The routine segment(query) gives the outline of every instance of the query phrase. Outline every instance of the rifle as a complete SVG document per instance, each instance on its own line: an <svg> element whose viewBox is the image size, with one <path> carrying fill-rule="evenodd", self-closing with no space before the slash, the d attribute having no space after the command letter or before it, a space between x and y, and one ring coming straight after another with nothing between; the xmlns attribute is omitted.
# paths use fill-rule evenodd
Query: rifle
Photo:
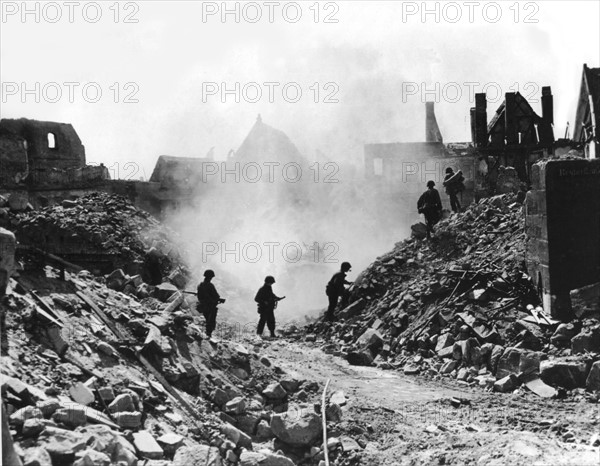
<svg viewBox="0 0 600 466"><path fill-rule="evenodd" d="M187 294L197 295L197 292L190 291L184 290L178 290L182 293ZM221 298L218 304L223 304L227 301L226 300L225 298Z"/></svg>

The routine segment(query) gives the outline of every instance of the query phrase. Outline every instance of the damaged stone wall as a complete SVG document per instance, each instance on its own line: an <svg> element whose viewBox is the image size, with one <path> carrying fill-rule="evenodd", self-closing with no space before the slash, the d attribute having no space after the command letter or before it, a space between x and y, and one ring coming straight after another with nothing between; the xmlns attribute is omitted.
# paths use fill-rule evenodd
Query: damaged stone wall
<svg viewBox="0 0 600 466"><path fill-rule="evenodd" d="M28 163L25 139L0 127L0 188L10 188L18 185L28 172Z"/></svg>
<svg viewBox="0 0 600 466"><path fill-rule="evenodd" d="M14 272L15 268L15 259L14 259L16 247L16 241L13 233L0 227L0 297L4 296L8 281L8 280Z"/></svg>
<svg viewBox="0 0 600 466"><path fill-rule="evenodd" d="M63 169L83 167L86 163L84 146L72 125L67 123L40 121L23 118L19 119L1 119L0 128L22 138L26 141L26 148L30 170L43 170L51 168L59 168Z"/></svg>
<svg viewBox="0 0 600 466"><path fill-rule="evenodd" d="M527 194L526 205L527 261L529 273L543 298L544 308L557 318L569 320L573 317L571 308L570 291L600 282L600 160L572 159L552 160L536 163L532 169L532 189Z"/></svg>

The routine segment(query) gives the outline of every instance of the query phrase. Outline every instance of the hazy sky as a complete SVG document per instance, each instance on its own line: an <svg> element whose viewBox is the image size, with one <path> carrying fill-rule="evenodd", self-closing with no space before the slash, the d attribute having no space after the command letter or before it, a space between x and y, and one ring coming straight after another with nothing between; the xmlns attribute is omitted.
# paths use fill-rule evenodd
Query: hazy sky
<svg viewBox="0 0 600 466"><path fill-rule="evenodd" d="M260 112L265 122L284 131L310 160L318 149L333 160L362 161L364 143L424 140L424 100L437 100L436 115L446 142L469 140L470 92L480 92L486 84L489 92L488 119L499 104L496 94L517 89L539 102L532 104L539 113L541 86L551 85L555 98L555 133L564 134L566 121L573 121L583 62L593 67L600 66L599 7L598 1L478 2L427 2L430 13L422 18L423 2L338 1L334 2L227 2L233 12L222 18L223 2L168 1L108 2L26 2L30 12L23 17L23 3L2 1L1 46L2 118L24 117L73 123L85 145L89 162L119 163L121 177L132 176L123 166L130 161L141 167L137 175L149 176L159 155L204 156L214 145L216 158L223 158L230 148L237 149ZM224 87L234 90L239 82L239 103L235 103L236 93L220 95ZM423 85L433 92L422 96ZM254 103L257 88L263 97ZM94 104L97 88L103 93ZM298 88L303 94L293 103ZM273 89L273 102L269 102L269 89Z"/></svg>

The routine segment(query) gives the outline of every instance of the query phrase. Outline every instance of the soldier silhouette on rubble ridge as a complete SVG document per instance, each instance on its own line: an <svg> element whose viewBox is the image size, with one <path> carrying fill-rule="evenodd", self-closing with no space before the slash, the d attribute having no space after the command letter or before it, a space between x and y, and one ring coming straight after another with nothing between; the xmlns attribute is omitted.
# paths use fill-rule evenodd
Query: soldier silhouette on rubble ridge
<svg viewBox="0 0 600 466"><path fill-rule="evenodd" d="M204 315L206 322L206 333L209 339L212 337L212 334L216 327L217 308L218 304L225 303L225 299L221 298L211 280L216 276L213 270L208 269L204 273L204 280L197 286L198 310Z"/></svg>
<svg viewBox="0 0 600 466"><path fill-rule="evenodd" d="M342 307L346 306L349 298L348 291L344 285L352 285L353 283L346 280L346 275L351 269L351 264L348 262L342 262L340 271L335 273L326 286L326 293L329 300L329 304L326 316L329 321L334 321L334 312L339 300L340 296L342 297L341 303Z"/></svg>
<svg viewBox="0 0 600 466"><path fill-rule="evenodd" d="M446 192L449 196L452 211L456 213L461 211L461 205L458 199L457 194L461 192L465 189L464 178L460 170L455 173L451 167L446 168L446 173L443 184Z"/></svg>
<svg viewBox="0 0 600 466"><path fill-rule="evenodd" d="M258 291L255 297L255 301L258 306L258 312L260 316L257 328L257 335L261 337L264 330L265 322L269 330L271 338L276 338L275 329L276 324L275 320L274 311L276 308L279 301L285 298L285 296L281 297L276 296L272 290L272 286L275 282L274 276L267 276L262 287Z"/></svg>
<svg viewBox="0 0 600 466"><path fill-rule="evenodd" d="M427 183L427 190L420 197L417 205L419 214L424 214L427 228L427 239L431 239L431 235L433 232L434 225L441 219L442 213L442 206L439 192L434 187L436 183L430 179Z"/></svg>

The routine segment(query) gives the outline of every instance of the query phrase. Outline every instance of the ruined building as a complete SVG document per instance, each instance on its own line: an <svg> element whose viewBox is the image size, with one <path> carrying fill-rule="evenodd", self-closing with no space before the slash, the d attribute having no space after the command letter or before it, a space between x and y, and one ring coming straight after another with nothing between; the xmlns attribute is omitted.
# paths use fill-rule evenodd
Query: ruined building
<svg viewBox="0 0 600 466"><path fill-rule="evenodd" d="M64 170L81 168L86 166L85 149L72 124L39 121L22 118L20 119L4 119L0 121L1 140L3 156L2 183L17 185L26 178L31 176L38 183L45 181L52 170Z"/></svg>
<svg viewBox="0 0 600 466"><path fill-rule="evenodd" d="M488 124L487 119L487 107L486 94L482 93L475 94L475 107L471 109L471 126L472 140L478 152L487 165L488 181L492 189L496 188L500 167L512 167L516 170L519 180L527 185L531 179L531 166L538 160L552 155L555 143L553 128L553 98L550 87L542 87L542 117L536 113L526 99L518 92L510 92L505 94L505 99L498 108Z"/></svg>
<svg viewBox="0 0 600 466"><path fill-rule="evenodd" d="M56 198L60 201L69 195L74 190L95 187L109 178L108 169L103 166L92 166L86 165L85 149L72 124L22 119L1 119L0 124L0 193L10 190L20 192L35 206L53 204Z"/></svg>
<svg viewBox="0 0 600 466"><path fill-rule="evenodd" d="M462 204L468 204L473 200L476 190L478 163L475 158L473 147L467 143L457 143L445 144L435 116L433 102L426 102L425 142L387 143L365 144L364 150L365 164L365 175L368 180L377 184L378 188L392 196L407 195L414 197L421 194L428 180L434 180L438 185L438 189L443 189L441 185L447 167L452 167L455 171L462 170L465 177L465 190L462 194ZM414 202L416 206L416 197Z"/></svg>
<svg viewBox="0 0 600 466"><path fill-rule="evenodd" d="M590 68L584 63L580 91L576 113L573 140L583 148L586 158L594 159L600 157L600 141L597 124L600 118L600 68Z"/></svg>

